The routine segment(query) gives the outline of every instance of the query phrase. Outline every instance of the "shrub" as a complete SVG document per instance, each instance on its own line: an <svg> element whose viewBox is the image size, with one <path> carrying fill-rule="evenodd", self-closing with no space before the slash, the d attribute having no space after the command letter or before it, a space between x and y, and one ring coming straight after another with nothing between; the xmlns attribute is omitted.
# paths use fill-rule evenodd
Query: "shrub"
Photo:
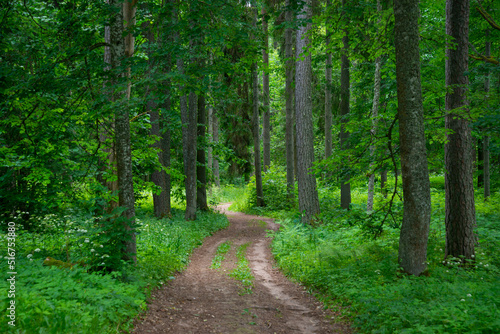
<svg viewBox="0 0 500 334"><path fill-rule="evenodd" d="M266 173L262 173L262 180L264 200L267 211L271 211L288 210L292 208L294 204L288 199L286 177L286 172L284 167L272 164ZM248 202L250 208L255 208L257 202L255 176L252 176L246 190L249 195Z"/></svg>

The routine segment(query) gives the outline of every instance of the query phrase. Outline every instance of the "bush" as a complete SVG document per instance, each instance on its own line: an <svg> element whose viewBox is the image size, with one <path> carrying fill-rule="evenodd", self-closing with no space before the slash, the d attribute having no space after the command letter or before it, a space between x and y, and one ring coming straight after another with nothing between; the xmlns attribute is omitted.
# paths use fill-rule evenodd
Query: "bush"
<svg viewBox="0 0 500 334"><path fill-rule="evenodd" d="M269 170L262 174L263 195L264 202L266 207L266 211L272 211L287 210L291 209L295 204L288 199L287 191L286 172L284 167L272 164L269 169ZM248 198L248 203L250 208L255 208L257 201L255 176L252 176L246 190L249 195Z"/></svg>

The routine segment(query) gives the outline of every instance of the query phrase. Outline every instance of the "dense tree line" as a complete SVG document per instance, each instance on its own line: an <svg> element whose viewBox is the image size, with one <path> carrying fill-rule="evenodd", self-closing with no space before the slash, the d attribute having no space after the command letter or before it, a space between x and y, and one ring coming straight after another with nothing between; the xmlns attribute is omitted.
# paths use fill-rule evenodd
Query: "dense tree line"
<svg viewBox="0 0 500 334"><path fill-rule="evenodd" d="M470 260L474 259L474 176L488 199L493 175L498 176L500 114L499 110L498 15L494 2L396 0L392 1L183 1L31 1L7 1L1 5L0 107L1 213L6 217L16 211L24 212L26 222L32 214L61 211L75 205L91 210L100 224L119 235L118 247L124 259L134 260L134 209L136 199L152 191L156 217L170 216L171 196L186 200L185 219L196 220L197 210L208 210L207 188L224 180L256 178L257 206L266 206L262 175L274 165L286 166L287 203L298 206L305 224L321 220L317 183L340 185L340 207L350 209L352 182L368 182L367 212L373 214L373 195L380 190L387 199L383 221L371 227L378 232L389 217L394 196L403 196L404 204L398 260L404 271L418 276L424 271L430 216L430 194L429 173L445 173L447 255ZM394 189L387 189L387 172L395 177ZM398 193L398 183L402 182L402 194Z"/></svg>

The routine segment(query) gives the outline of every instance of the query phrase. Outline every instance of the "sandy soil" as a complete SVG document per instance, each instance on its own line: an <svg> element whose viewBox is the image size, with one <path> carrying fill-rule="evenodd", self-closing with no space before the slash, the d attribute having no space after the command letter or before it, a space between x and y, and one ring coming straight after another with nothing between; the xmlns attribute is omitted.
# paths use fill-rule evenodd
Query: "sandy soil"
<svg viewBox="0 0 500 334"><path fill-rule="evenodd" d="M266 230L276 230L280 227L271 219L226 211L230 204L223 204L217 208L228 216L231 225L226 229L218 232L204 241L203 245L193 253L189 266L166 286L153 292L147 314L137 320L134 333L172 333L176 334L205 333L243 334L250 333L316 334L331 333L353 333L348 323L335 322L335 314L323 310L323 306L300 286L291 282L275 267L270 250L271 239L266 236ZM249 243L246 256L255 279L251 294L242 294L241 283L228 275L237 265L236 251L239 245ZM232 242L232 247L219 269L210 269L218 246L228 240Z"/></svg>

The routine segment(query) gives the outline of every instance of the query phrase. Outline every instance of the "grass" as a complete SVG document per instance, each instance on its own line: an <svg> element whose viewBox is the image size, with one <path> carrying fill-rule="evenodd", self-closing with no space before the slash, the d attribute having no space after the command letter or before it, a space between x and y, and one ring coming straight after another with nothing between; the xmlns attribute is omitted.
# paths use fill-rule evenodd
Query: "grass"
<svg viewBox="0 0 500 334"><path fill-rule="evenodd" d="M231 247L232 243L229 241L227 241L223 243L217 248L215 256L212 262L211 268L213 269L217 269L221 267L221 265L225 258L225 256L229 251Z"/></svg>
<svg viewBox="0 0 500 334"><path fill-rule="evenodd" d="M252 292L254 278L251 272L248 261L246 258L246 251L250 243L246 243L238 247L236 255L238 260L237 266L229 275L242 283L242 287L239 293L240 295L247 294L251 294Z"/></svg>
<svg viewBox="0 0 500 334"><path fill-rule="evenodd" d="M151 289L172 279L175 272L183 269L188 262L189 256L193 249L201 244L205 237L227 226L228 222L224 215L213 213L198 213L198 221L188 222L183 219L183 212L174 207L172 219L157 219L151 215L152 202L150 198L143 201L137 211L137 266L123 266L122 270L109 273L92 271L86 266L75 265L70 269L60 269L56 267L43 265L44 259L49 256L62 261L74 263L82 261L86 263L104 261L111 255L106 253L106 245L101 244L99 237L93 233L94 218L74 212L62 217L52 215L36 219L37 228L30 231L23 229L20 218L22 212L10 219L16 225L16 256L15 271L17 272L15 285L16 327L9 326L6 317L0 322L0 333L121 333L131 331L133 318L146 309L146 299ZM7 273L11 271L6 260L0 263L1 278L0 287L1 291L8 291ZM7 254L7 234L0 233L0 254ZM0 295L0 308L6 311L11 299L5 293Z"/></svg>

